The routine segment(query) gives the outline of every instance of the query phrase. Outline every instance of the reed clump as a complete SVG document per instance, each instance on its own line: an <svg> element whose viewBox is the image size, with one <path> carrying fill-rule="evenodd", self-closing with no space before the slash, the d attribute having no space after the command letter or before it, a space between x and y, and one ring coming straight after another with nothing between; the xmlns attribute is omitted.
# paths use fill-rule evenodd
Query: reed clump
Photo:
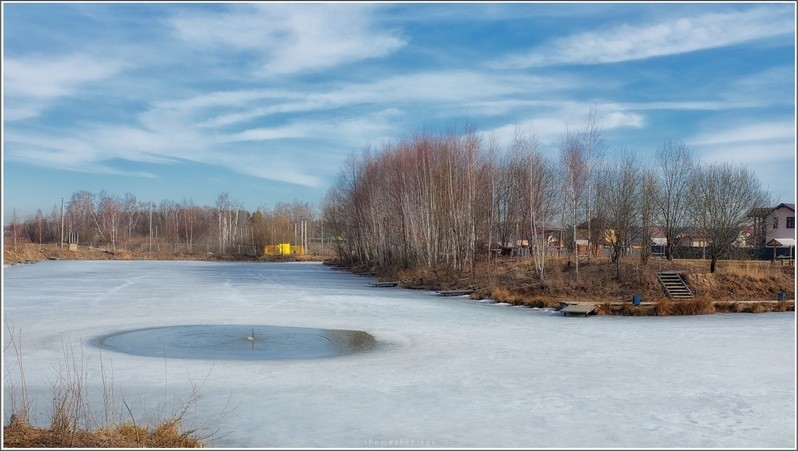
<svg viewBox="0 0 798 451"><path fill-rule="evenodd" d="M89 369L83 355L76 355L72 344L64 345L64 358L50 387L52 392L49 424L45 427L34 425L32 421L32 403L28 394L22 362L21 332L16 333L9 328L10 332L6 350L13 350L16 362L6 366L4 390L10 406L9 418L3 429L3 448L192 448L203 447L205 440L212 438L216 432L208 432L212 420L203 423L196 427L188 427L187 414L199 402L201 385L191 383L191 392L185 400L177 400L170 414L159 414L155 420L143 422L135 417L125 398L121 398L122 409L115 395L113 381L109 380L100 358L103 407L96 411L90 403L91 397L88 380ZM163 405L157 411L166 412Z"/></svg>

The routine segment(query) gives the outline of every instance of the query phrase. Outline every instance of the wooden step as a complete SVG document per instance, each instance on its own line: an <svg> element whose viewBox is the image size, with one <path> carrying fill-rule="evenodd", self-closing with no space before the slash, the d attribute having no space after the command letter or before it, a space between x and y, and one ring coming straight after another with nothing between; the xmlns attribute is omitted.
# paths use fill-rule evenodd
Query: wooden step
<svg viewBox="0 0 798 451"><path fill-rule="evenodd" d="M658 279L668 295L672 299L686 300L693 299L693 294L685 282L682 274L674 271L666 271L657 273Z"/></svg>

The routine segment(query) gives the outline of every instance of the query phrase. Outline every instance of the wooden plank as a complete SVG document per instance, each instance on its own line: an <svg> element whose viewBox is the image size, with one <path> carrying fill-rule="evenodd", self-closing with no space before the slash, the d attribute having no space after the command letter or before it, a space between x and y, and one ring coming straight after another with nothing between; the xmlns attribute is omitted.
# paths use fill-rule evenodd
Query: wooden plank
<svg viewBox="0 0 798 451"><path fill-rule="evenodd" d="M376 282L369 284L373 287L394 287L398 285L398 282Z"/></svg>
<svg viewBox="0 0 798 451"><path fill-rule="evenodd" d="M476 290L470 289L466 289L462 290L451 290L437 291L438 295L445 296L456 296L467 295L472 293Z"/></svg>
<svg viewBox="0 0 798 451"><path fill-rule="evenodd" d="M582 315L587 316L595 310L595 304L570 304L560 310L566 316L578 315Z"/></svg>

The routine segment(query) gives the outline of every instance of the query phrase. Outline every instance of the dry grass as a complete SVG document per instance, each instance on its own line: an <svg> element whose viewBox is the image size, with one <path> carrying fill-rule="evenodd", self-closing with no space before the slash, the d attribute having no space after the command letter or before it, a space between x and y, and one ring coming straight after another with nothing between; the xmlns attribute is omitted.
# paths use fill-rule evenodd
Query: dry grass
<svg viewBox="0 0 798 451"><path fill-rule="evenodd" d="M101 448L128 448L141 447L164 448L192 448L204 446L204 441L213 437L218 431L209 432L213 419L207 421L194 428L187 428L188 413L199 402L202 384L191 383L191 392L185 400L177 399L171 412L166 414L165 404L160 406L155 419L145 422L136 419L125 398L116 399L113 381L109 380L100 357L100 372L102 379L102 394L103 404L99 415L90 403L88 376L90 372L84 357L76 353L70 342L64 346L64 359L57 368L56 378L50 381L52 395L48 427L38 427L31 424L31 407L25 383L20 342L20 333L14 333L9 327L10 339L5 348L14 350L15 365L7 365L4 381L12 380L3 387L11 408L8 423L3 429L3 447L65 448L76 447ZM125 409L117 408L120 400ZM226 409L220 416L230 413Z"/></svg>
<svg viewBox="0 0 798 451"><path fill-rule="evenodd" d="M3 448L12 448L200 448L204 446L202 442L177 428L173 422L167 421L154 429L148 429L126 423L114 427L95 430L78 430L67 435L45 428L37 428L17 421L3 428Z"/></svg>
<svg viewBox="0 0 798 451"><path fill-rule="evenodd" d="M329 257L315 255L293 256L270 256L246 254L221 254L214 252L173 252L166 250L158 252L135 252L123 250L109 251L80 246L77 251L62 250L57 248L57 245L42 245L26 243L17 245L15 250L13 246L3 246L3 264L10 264L31 263L48 259L71 260L179 260L202 261L321 261Z"/></svg>
<svg viewBox="0 0 798 451"><path fill-rule="evenodd" d="M698 315L715 313L715 308L713 304L709 299L702 298L691 300L671 301L671 314L676 315Z"/></svg>
<svg viewBox="0 0 798 451"><path fill-rule="evenodd" d="M794 268L772 264L766 261L721 261L715 274L708 273L709 260L674 260L652 259L647 266L641 267L638 260L632 258L620 260L618 278L616 268L608 259L598 258L580 262L579 275L577 280L575 265L568 263L568 257L553 257L548 260L546 273L543 282L535 276L531 258L502 257L491 261L489 266L485 261L477 263L476 277L466 274L456 274L443 268L428 269L419 268L395 272L389 276L405 287L429 289L474 289L473 299L489 298L502 302L533 307L558 307L560 301L596 302L598 315L676 315L707 314L716 311L781 311L790 310L789 304L765 303L776 299L778 293L783 290L789 299L794 299ZM678 271L685 275L689 286L696 296L696 301L673 301L668 298L657 279L656 272L667 270ZM633 294L640 294L645 302L654 302L654 305L631 306ZM737 307L714 306L719 303L739 303ZM745 301L761 301L764 307L756 307ZM624 308L620 303L630 303Z"/></svg>

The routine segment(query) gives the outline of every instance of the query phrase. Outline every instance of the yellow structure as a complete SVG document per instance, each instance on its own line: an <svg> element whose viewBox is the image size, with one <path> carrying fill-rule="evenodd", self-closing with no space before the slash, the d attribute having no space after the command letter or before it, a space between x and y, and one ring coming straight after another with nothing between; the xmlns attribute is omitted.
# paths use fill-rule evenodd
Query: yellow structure
<svg viewBox="0 0 798 451"><path fill-rule="evenodd" d="M264 255L304 255L304 246L293 246L289 243L282 243L275 245L265 245L263 251Z"/></svg>

